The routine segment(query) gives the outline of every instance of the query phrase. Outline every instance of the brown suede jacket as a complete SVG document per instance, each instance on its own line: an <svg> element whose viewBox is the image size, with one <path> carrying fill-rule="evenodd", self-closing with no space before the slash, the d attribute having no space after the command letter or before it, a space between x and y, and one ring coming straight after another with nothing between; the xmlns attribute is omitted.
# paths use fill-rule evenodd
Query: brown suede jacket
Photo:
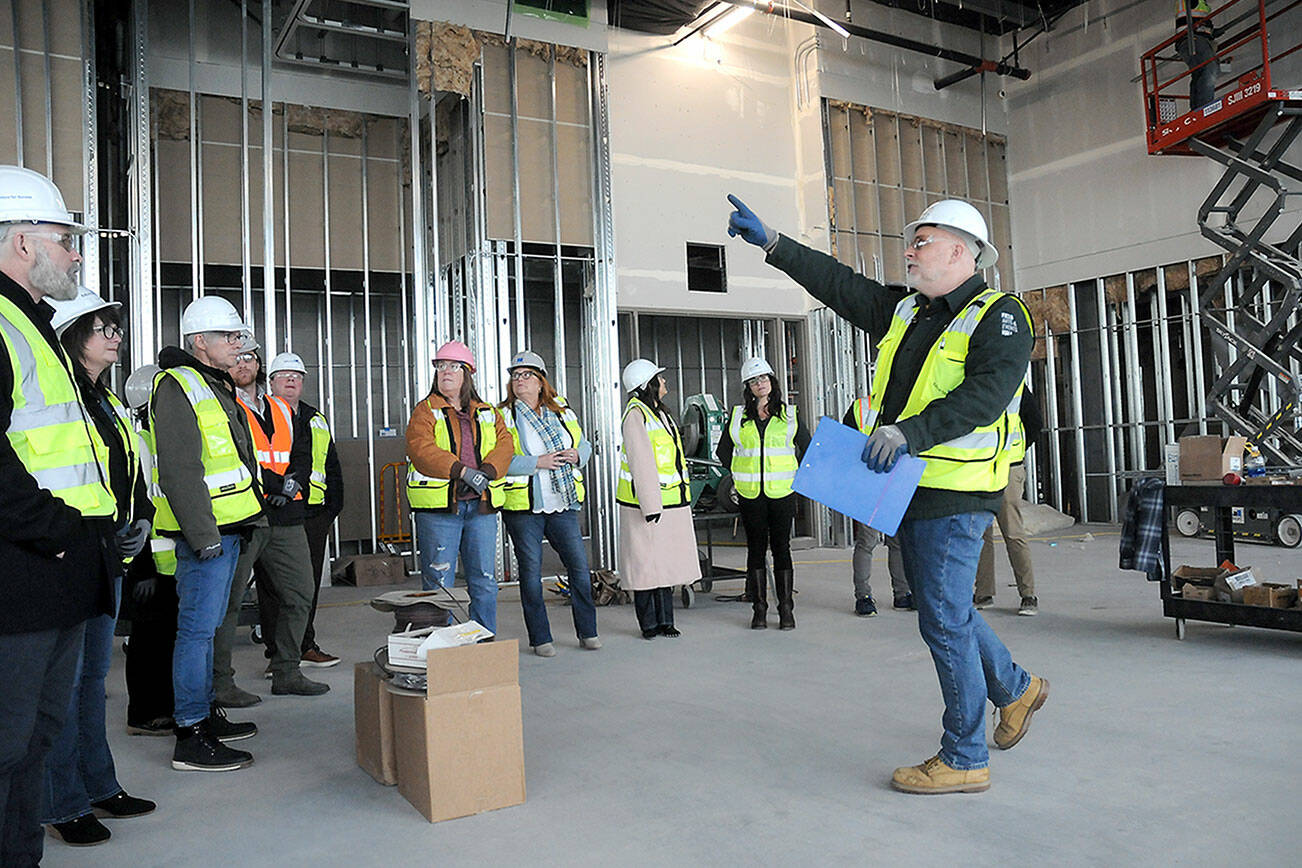
<svg viewBox="0 0 1302 868"><path fill-rule="evenodd" d="M417 404L408 425L406 435L408 459L418 472L431 478L459 480L463 465L459 458L460 445L458 441L461 431L458 411L451 407L441 394L435 391ZM515 451L513 438L500 412L487 403L474 402L468 411L472 414L481 409L493 409L495 414L496 442L494 448L485 454L480 448L478 423L472 426L476 436L475 451L479 461L479 469L493 479L499 478L508 466ZM442 449L435 443L435 424L446 424L451 439L451 450ZM487 511L491 509L487 489L481 497L481 508Z"/></svg>

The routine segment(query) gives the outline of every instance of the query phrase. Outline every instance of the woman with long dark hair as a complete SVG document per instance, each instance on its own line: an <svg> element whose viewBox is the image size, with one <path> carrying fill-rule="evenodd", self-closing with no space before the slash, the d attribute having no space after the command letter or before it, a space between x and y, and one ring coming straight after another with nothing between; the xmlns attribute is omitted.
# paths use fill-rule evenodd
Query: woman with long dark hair
<svg viewBox="0 0 1302 868"><path fill-rule="evenodd" d="M680 636L673 622L673 587L696 581L701 577L692 518L688 475L678 426L662 401L668 390L660 367L647 359L636 359L623 368L622 381L630 396L623 416L621 462L616 492L621 527L620 584L633 591L636 615L644 638Z"/></svg>
<svg viewBox="0 0 1302 868"><path fill-rule="evenodd" d="M796 627L793 612L794 576L790 542L798 498L792 490L796 470L811 437L798 416L795 405L785 403L772 368L766 360L757 357L746 360L739 373L743 382L742 405L733 407L728 425L715 452L721 463L730 468L748 544L746 589L753 608L751 629L767 628L767 551L771 549L780 628L787 631Z"/></svg>
<svg viewBox="0 0 1302 868"><path fill-rule="evenodd" d="M148 814L156 808L155 802L129 796L118 782L106 731L105 688L111 661L113 640L123 569L113 579L113 614L88 619L67 721L46 759L43 819L56 837L72 845L85 846L106 842L112 834L96 817L124 818ZM107 386L107 372L118 360L124 336L117 302L109 302L84 287L73 301L49 302L57 309L51 322L72 364L74 376L92 423L107 447L108 486L116 499L119 531L115 539L119 560L130 561L144 549L154 512L140 465L137 436L126 407Z"/></svg>
<svg viewBox="0 0 1302 868"><path fill-rule="evenodd" d="M542 541L545 536L566 566L573 621L580 646L591 651L600 648L589 568L578 516L585 494L582 470L593 452L590 442L585 438L574 411L551 385L543 358L528 350L516 354L508 367L509 379L505 390L508 397L500 404L514 439L515 454L507 471L503 517L519 563L520 596L529 642L535 654L544 658L556 655L543 598L541 573Z"/></svg>
<svg viewBox="0 0 1302 868"><path fill-rule="evenodd" d="M423 589L453 586L459 554L464 563L464 574L470 598L469 617L496 634L497 584L494 551L497 539L496 511L504 504L504 475L514 453L513 439L500 412L480 398L474 386L475 359L468 346L452 340L439 348L434 357L435 381L429 395L415 406L406 432L408 459L407 497L414 519L421 560Z"/></svg>

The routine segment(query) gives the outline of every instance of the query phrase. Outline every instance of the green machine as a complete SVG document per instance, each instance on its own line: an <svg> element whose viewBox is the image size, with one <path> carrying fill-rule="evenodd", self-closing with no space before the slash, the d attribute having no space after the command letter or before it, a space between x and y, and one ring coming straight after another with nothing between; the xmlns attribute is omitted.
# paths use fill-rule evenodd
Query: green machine
<svg viewBox="0 0 1302 868"><path fill-rule="evenodd" d="M711 394L698 394L686 397L681 420L681 433L685 457L689 471L691 501L694 512L705 513L720 511L737 512L737 500L729 469L718 463L715 453L728 421L728 410L720 407Z"/></svg>

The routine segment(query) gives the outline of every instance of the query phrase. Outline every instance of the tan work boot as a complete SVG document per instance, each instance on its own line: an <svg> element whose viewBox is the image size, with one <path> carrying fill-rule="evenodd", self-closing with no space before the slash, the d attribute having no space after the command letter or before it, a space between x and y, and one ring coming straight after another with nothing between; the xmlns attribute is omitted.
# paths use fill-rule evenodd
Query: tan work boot
<svg viewBox="0 0 1302 868"><path fill-rule="evenodd" d="M1033 713L1042 707L1049 693L1049 681L1033 675L1030 684L1021 697L1009 705L999 709L999 722L994 733L993 740L998 748L1006 750L1016 745L1026 733Z"/></svg>
<svg viewBox="0 0 1302 868"><path fill-rule="evenodd" d="M919 794L939 794L965 792L981 792L990 788L988 767L966 770L958 770L951 767L937 755L916 766L897 768L893 774L892 785L895 789L908 793Z"/></svg>

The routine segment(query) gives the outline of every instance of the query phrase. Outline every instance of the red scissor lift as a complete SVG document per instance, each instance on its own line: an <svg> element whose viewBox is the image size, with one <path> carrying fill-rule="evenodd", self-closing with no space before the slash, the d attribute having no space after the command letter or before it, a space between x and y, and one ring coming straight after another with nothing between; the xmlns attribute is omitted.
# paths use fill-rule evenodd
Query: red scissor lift
<svg viewBox="0 0 1302 868"><path fill-rule="evenodd" d="M1302 68L1302 0L1228 0L1205 16L1215 32L1215 55L1191 70L1177 56L1179 41L1193 39L1187 29L1177 32L1141 56L1148 151L1155 155L1199 155L1216 161L1226 169L1202 204L1197 217L1201 233L1227 252L1225 265L1214 278L1199 285L1200 315L1209 327L1222 373L1207 394L1208 408L1258 447L1271 465L1302 465L1302 440L1294 420L1302 399L1302 389L1290 369L1291 359L1302 363L1302 263L1298 259L1302 225L1288 226L1287 199L1301 195L1302 169L1285 159L1302 130L1302 77L1287 71ZM1216 83L1213 102L1188 111L1191 74L1209 65L1218 72L1228 65L1233 73ZM1284 88L1272 80L1272 69L1291 79Z"/></svg>

